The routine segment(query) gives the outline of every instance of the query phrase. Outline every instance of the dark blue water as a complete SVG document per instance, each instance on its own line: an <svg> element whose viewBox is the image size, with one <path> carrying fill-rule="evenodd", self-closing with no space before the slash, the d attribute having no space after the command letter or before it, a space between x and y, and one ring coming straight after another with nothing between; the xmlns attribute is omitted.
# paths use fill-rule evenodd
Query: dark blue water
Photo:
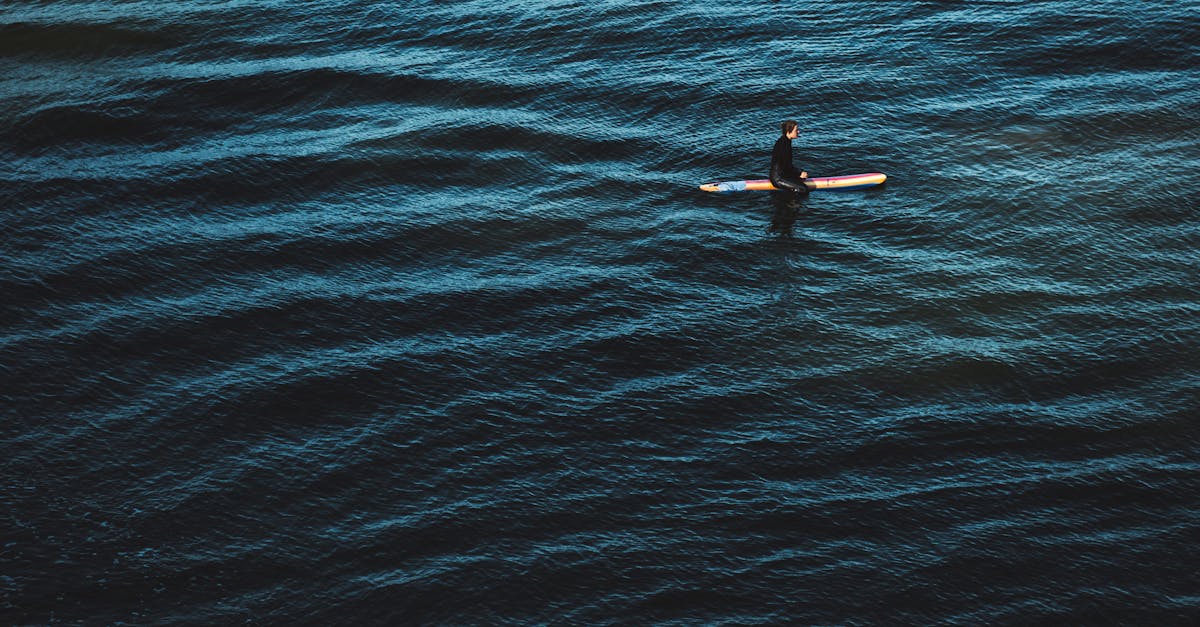
<svg viewBox="0 0 1200 627"><path fill-rule="evenodd" d="M155 2L7 0L0 13L0 624L1193 624L1200 620L1200 202L1200 3L1092 1L902 2ZM763 193L703 194L697 184L763 176L782 119L801 121L796 161L815 176L885 171L889 183L870 192L816 193L790 208Z"/></svg>

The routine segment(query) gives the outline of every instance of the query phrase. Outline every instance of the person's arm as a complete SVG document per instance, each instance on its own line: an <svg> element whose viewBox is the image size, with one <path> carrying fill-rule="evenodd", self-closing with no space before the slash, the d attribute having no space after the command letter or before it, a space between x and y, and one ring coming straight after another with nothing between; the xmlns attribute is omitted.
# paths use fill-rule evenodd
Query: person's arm
<svg viewBox="0 0 1200 627"><path fill-rule="evenodd" d="M788 176L795 178L803 178L804 174L800 169L795 166L794 160L794 156L792 151L791 142L788 142L786 158L786 168Z"/></svg>

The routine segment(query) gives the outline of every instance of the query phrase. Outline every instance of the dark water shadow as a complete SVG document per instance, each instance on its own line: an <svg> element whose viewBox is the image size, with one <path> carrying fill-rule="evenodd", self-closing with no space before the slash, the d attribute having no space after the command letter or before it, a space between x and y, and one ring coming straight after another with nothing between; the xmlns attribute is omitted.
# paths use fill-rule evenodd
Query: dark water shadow
<svg viewBox="0 0 1200 627"><path fill-rule="evenodd" d="M784 238L794 238L794 225L797 219L802 212L804 201L808 198L808 193L776 192L770 192L773 210L770 224L768 228L768 233L777 235Z"/></svg>

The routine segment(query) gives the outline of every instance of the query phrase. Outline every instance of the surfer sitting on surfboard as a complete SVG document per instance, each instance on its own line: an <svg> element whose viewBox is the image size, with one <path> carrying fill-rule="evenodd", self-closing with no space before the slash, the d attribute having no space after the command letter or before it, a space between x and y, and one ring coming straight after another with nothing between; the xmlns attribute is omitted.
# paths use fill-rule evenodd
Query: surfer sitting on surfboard
<svg viewBox="0 0 1200 627"><path fill-rule="evenodd" d="M796 194L803 194L814 188L816 184L811 184L804 180L808 177L807 172L798 171L793 162L792 149L792 140L798 137L798 123L793 120L785 120L781 125L782 135L775 143L772 153L771 165L769 172L769 180L775 187L781 190L790 190Z"/></svg>

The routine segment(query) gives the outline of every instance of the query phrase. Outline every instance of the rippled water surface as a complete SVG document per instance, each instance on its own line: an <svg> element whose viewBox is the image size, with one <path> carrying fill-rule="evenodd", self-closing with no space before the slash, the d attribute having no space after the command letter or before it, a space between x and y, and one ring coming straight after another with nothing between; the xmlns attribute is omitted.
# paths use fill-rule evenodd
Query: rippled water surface
<svg viewBox="0 0 1200 627"><path fill-rule="evenodd" d="M6 624L1109 624L1179 625L1200 622L1200 293L1195 169L1200 163L1200 5L1194 2L1043 1L593 2L154 2L8 0L0 10L0 622ZM814 193L792 207L765 193L704 194L699 183L763 177L780 120L800 120L797 162L816 176L884 171L887 185L867 191Z"/></svg>

